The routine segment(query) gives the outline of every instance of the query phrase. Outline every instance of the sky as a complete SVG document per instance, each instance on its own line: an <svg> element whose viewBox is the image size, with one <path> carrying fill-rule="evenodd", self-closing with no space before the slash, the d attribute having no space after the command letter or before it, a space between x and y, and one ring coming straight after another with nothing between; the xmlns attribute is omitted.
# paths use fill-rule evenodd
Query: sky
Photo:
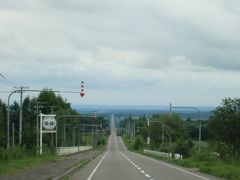
<svg viewBox="0 0 240 180"><path fill-rule="evenodd" d="M58 0L0 0L0 72L6 79L0 77L0 91L12 91L15 86L27 86L32 89L50 88L54 90L80 91L81 81L85 81L85 97L81 98L79 94L60 94L73 104L112 105L167 105L171 102L175 105L213 106L220 105L222 99L226 97L239 97L240 85L240 0L140 0ZM0 98L6 102L9 93L0 92ZM23 96L32 96L37 95L26 92ZM19 95L14 95L13 99L19 100Z"/></svg>

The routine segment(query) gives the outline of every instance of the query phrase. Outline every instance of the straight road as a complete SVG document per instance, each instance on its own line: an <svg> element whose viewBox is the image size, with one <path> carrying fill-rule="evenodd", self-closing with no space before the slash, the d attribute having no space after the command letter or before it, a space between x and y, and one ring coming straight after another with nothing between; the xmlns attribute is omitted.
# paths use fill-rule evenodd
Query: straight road
<svg viewBox="0 0 240 180"><path fill-rule="evenodd" d="M71 176L70 179L75 180L112 180L175 180L216 180L221 179L212 176L196 172L191 172L191 170L176 166L141 155L128 151L127 150L120 137L118 137L114 131L114 127L113 118L112 119L112 133L109 140L108 149L103 155L97 158L90 163L85 167L80 170Z"/></svg>

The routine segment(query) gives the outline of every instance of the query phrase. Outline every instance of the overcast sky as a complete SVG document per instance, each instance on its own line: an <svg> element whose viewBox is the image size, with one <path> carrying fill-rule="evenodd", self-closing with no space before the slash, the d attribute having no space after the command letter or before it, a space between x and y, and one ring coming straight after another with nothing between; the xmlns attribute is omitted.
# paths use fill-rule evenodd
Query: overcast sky
<svg viewBox="0 0 240 180"><path fill-rule="evenodd" d="M73 104L138 105L167 105L171 102L176 105L219 105L223 97L239 97L240 85L240 0L123 0L6 0L0 0L0 71L7 79L0 78L0 90L12 90L14 86L24 85L32 89L51 88L55 90L63 90L80 91L81 80L85 81L86 96L82 99L79 95L63 95ZM5 101L8 94L1 93L1 98Z"/></svg>

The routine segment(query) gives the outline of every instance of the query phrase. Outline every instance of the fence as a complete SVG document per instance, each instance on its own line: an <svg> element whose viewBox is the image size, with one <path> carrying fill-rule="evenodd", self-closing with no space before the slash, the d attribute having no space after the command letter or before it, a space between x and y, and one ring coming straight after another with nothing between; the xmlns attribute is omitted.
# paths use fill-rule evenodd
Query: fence
<svg viewBox="0 0 240 180"><path fill-rule="evenodd" d="M76 146L72 147L58 147L58 155L64 155L71 154L79 152L81 152L89 150L93 148L92 146Z"/></svg>
<svg viewBox="0 0 240 180"><path fill-rule="evenodd" d="M151 154L156 155L162 157L169 158L172 159L170 158L181 159L182 161L183 156L180 154L169 153L161 152L157 151L147 150L144 149L144 153L149 154Z"/></svg>

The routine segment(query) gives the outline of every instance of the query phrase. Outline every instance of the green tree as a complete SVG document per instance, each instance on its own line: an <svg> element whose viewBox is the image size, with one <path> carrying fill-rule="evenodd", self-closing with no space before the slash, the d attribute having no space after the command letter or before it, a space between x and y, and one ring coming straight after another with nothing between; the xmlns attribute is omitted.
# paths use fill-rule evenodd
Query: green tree
<svg viewBox="0 0 240 180"><path fill-rule="evenodd" d="M209 126L211 134L212 139L216 142L222 142L228 144L230 145L228 146L233 146L235 152L239 153L240 151L240 130L239 132L240 126L240 99L238 98L230 99L232 98L225 98L227 99L223 99L221 106L217 107L214 112L214 113L210 118L209 122Z"/></svg>
<svg viewBox="0 0 240 180"><path fill-rule="evenodd" d="M0 99L0 147L5 147L6 145L6 129L7 125L6 122L6 106Z"/></svg>

